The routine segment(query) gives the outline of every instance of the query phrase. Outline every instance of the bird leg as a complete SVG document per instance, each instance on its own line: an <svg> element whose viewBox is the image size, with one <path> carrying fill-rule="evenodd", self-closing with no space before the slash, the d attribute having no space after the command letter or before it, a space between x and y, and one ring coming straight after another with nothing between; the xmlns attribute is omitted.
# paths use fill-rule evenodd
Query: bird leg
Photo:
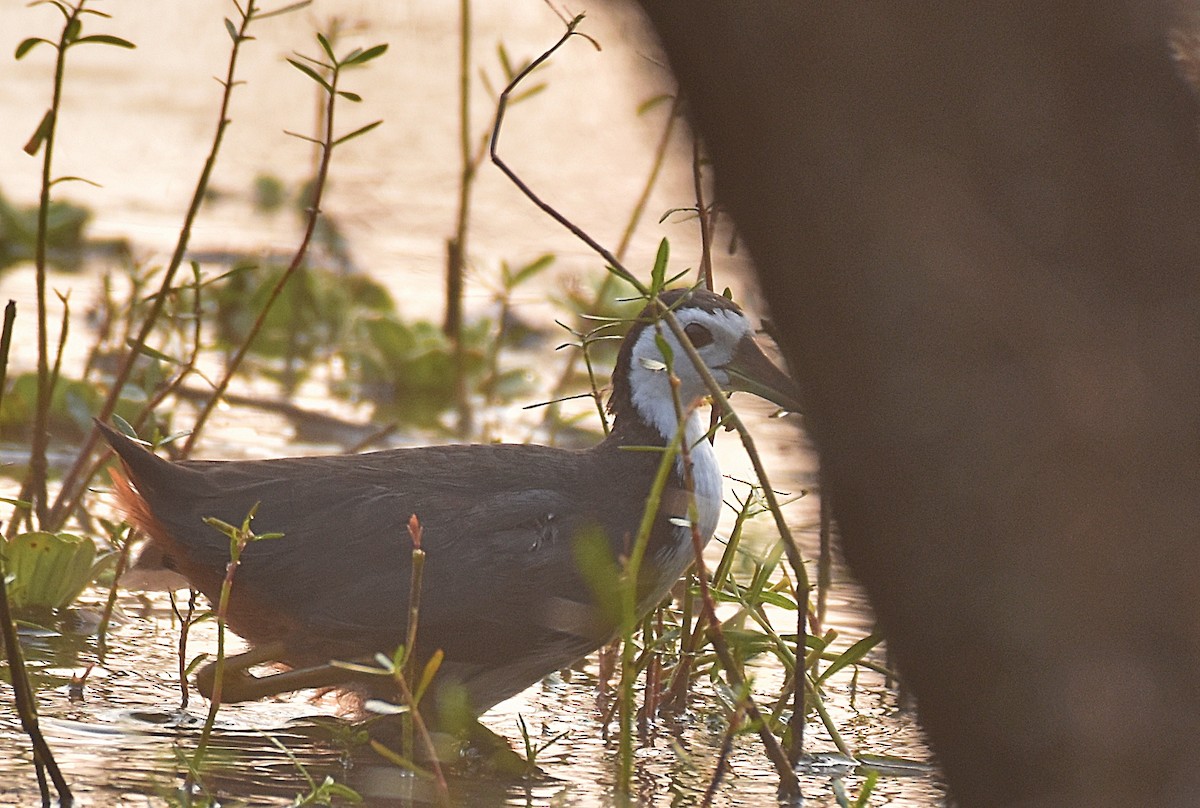
<svg viewBox="0 0 1200 808"><path fill-rule="evenodd" d="M225 659L222 681L221 703L234 703L254 700L307 688L333 687L355 677L351 671L329 664L291 670L260 676L253 675L248 671L253 666L278 660L286 650L281 642L272 642ZM217 663L212 661L198 670L195 682L197 688L204 697L212 699L216 679Z"/></svg>

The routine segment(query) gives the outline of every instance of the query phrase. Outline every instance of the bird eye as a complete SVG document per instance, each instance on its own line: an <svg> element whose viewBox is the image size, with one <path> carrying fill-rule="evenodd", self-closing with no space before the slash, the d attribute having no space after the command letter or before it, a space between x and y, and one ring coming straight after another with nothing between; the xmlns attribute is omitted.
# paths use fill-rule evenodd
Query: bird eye
<svg viewBox="0 0 1200 808"><path fill-rule="evenodd" d="M710 331L703 326L697 323L690 323L684 329L687 336L694 347L698 349L713 343L713 337Z"/></svg>

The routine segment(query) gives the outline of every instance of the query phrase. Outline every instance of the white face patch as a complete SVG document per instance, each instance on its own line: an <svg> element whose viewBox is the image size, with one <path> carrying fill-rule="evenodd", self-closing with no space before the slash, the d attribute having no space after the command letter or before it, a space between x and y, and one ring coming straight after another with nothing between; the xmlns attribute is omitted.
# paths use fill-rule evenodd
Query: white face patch
<svg viewBox="0 0 1200 808"><path fill-rule="evenodd" d="M661 324L647 327L639 336L633 348L630 376L630 388L632 401L643 421L655 427L665 438L671 438L677 429L678 419L669 381L667 361L656 344L656 334L661 334L673 354L671 368L680 381L679 400L685 411L709 393L699 374L669 328ZM722 369L733 357L742 338L751 334L750 322L742 313L722 308L711 312L696 308L685 308L676 313L676 318L686 331L690 327L704 329L712 340L696 349L717 382L723 387L729 383L728 376Z"/></svg>

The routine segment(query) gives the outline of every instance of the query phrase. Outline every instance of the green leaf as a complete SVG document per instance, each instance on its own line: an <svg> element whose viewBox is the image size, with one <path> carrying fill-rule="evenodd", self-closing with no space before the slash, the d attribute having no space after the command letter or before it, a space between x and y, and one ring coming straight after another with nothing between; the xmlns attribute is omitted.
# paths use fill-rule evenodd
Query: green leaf
<svg viewBox="0 0 1200 808"><path fill-rule="evenodd" d="M192 430L180 430L166 436L156 442L156 446L162 446L188 436L192 434Z"/></svg>
<svg viewBox="0 0 1200 808"><path fill-rule="evenodd" d="M36 37L32 37L24 40L17 46L14 57L17 61L21 59L36 46L43 43L52 45L56 44L46 39Z"/></svg>
<svg viewBox="0 0 1200 808"><path fill-rule="evenodd" d="M584 528L575 538L573 550L576 567L594 598L599 617L606 623L613 626L622 626L623 611L620 594L624 585L622 576L607 540L598 530Z"/></svg>
<svg viewBox="0 0 1200 808"><path fill-rule="evenodd" d="M679 279L683 278L689 274L689 270L685 269L665 280L664 286L669 286Z"/></svg>
<svg viewBox="0 0 1200 808"><path fill-rule="evenodd" d="M342 64L343 67L358 66L375 59L382 55L386 52L389 46L386 43L373 46L365 50L349 56Z"/></svg>
<svg viewBox="0 0 1200 808"><path fill-rule="evenodd" d="M114 426L122 433L126 436L145 445L143 441L137 436L136 431L130 423L120 416L114 413L110 416Z"/></svg>
<svg viewBox="0 0 1200 808"><path fill-rule="evenodd" d="M337 91L337 95L350 101L358 103L362 101L361 95L348 91L340 90Z"/></svg>
<svg viewBox="0 0 1200 808"><path fill-rule="evenodd" d="M63 176L52 180L51 185L52 186L62 182L82 182L97 188L102 188L103 186L98 183L82 177L74 176Z"/></svg>
<svg viewBox="0 0 1200 808"><path fill-rule="evenodd" d="M834 660L829 667L822 671L818 680L818 684L826 680L838 671L861 660L867 653L878 645L883 639L882 634L874 633L856 642Z"/></svg>
<svg viewBox="0 0 1200 808"><path fill-rule="evenodd" d="M52 128L53 118L53 110L47 110L29 141L23 146L23 150L31 156L36 155L44 141L49 137Z"/></svg>
<svg viewBox="0 0 1200 808"><path fill-rule="evenodd" d="M236 44L239 40L239 35L237 27L227 16L224 20L225 27L232 41Z"/></svg>
<svg viewBox="0 0 1200 808"><path fill-rule="evenodd" d="M660 242L651 275L651 293L656 294L663 291L665 282L665 272L669 257L669 243L665 237Z"/></svg>
<svg viewBox="0 0 1200 808"><path fill-rule="evenodd" d="M337 797L357 805L363 801L362 796L356 791L348 786L338 783L330 776L326 776L325 780L313 792L311 796L315 804L327 805L332 803L330 798Z"/></svg>
<svg viewBox="0 0 1200 808"><path fill-rule="evenodd" d="M335 140L331 145L336 146L340 145L352 139L360 136L372 130L382 124L383 120L377 120Z"/></svg>
<svg viewBox="0 0 1200 808"><path fill-rule="evenodd" d="M290 136L312 143L322 146L324 145L322 141L318 139L305 135L289 131L284 129L284 133Z"/></svg>
<svg viewBox="0 0 1200 808"><path fill-rule="evenodd" d="M510 287L515 287L535 276L553 264L556 255L547 253L543 255L516 271L511 277L508 284Z"/></svg>
<svg viewBox="0 0 1200 808"><path fill-rule="evenodd" d="M505 46L503 42L499 42L497 46L498 57L507 82L511 82L515 76L515 72L513 68Z"/></svg>
<svg viewBox="0 0 1200 808"><path fill-rule="evenodd" d="M68 20L63 36L63 41L68 44L72 44L78 37L82 27L80 20L76 18L72 18Z"/></svg>
<svg viewBox="0 0 1200 808"><path fill-rule="evenodd" d="M176 359L145 344L138 344L135 339L131 337L126 340L127 347L133 348L140 353L165 362L178 365L183 363Z"/></svg>
<svg viewBox="0 0 1200 808"><path fill-rule="evenodd" d="M296 68L316 82L328 92L332 92L332 88L328 81L323 77L314 69L303 63L290 57L286 60Z"/></svg>
<svg viewBox="0 0 1200 808"><path fill-rule="evenodd" d="M425 665L419 682L415 691L413 691L414 700L418 705L440 667L444 658L444 653L441 649L437 649Z"/></svg>
<svg viewBox="0 0 1200 808"><path fill-rule="evenodd" d="M545 90L548 85L544 81L532 86L525 90L510 97L509 105L514 105L527 100L539 94Z"/></svg>
<svg viewBox="0 0 1200 808"><path fill-rule="evenodd" d="M665 102L673 99L672 95L663 93L652 97L641 103L636 109L636 114L640 116Z"/></svg>
<svg viewBox="0 0 1200 808"><path fill-rule="evenodd" d="M193 658L186 667L184 673L185 678L189 676L209 657L209 653L201 653Z"/></svg>
<svg viewBox="0 0 1200 808"><path fill-rule="evenodd" d="M49 0L50 4L56 6L63 15L65 20L70 20L73 12L64 3L59 0Z"/></svg>
<svg viewBox="0 0 1200 808"><path fill-rule="evenodd" d="M366 702L363 706L369 712L382 715L396 715L405 714L411 712L411 708L406 705L395 704L381 700L371 699Z"/></svg>
<svg viewBox="0 0 1200 808"><path fill-rule="evenodd" d="M64 533L31 532L16 536L8 546L8 567L13 579L9 587L9 596L14 608L61 609L71 604L90 582L96 555L95 547L90 539Z"/></svg>
<svg viewBox="0 0 1200 808"><path fill-rule="evenodd" d="M330 60L330 61L337 65L337 60L332 49L331 45L326 37L322 33L317 33L316 37L320 45Z"/></svg>
<svg viewBox="0 0 1200 808"><path fill-rule="evenodd" d="M136 44L122 38L110 35L90 35L76 40L71 44L82 44L86 43L105 44L128 49L136 49Z"/></svg>
<svg viewBox="0 0 1200 808"><path fill-rule="evenodd" d="M290 13L304 8L312 4L312 0L301 0L298 2L292 3L275 10L267 12L254 13L254 20L261 20Z"/></svg>
<svg viewBox="0 0 1200 808"><path fill-rule="evenodd" d="M664 370L673 368L673 350L661 332L656 329L655 334L655 343L659 351L664 358L666 363ZM655 361L651 359L642 359L644 365Z"/></svg>

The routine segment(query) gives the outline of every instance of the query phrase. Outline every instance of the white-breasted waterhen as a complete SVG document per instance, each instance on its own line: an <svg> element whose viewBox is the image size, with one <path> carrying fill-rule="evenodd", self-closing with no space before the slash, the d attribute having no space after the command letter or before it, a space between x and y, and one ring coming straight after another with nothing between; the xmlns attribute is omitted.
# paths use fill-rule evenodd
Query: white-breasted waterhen
<svg viewBox="0 0 1200 808"><path fill-rule="evenodd" d="M112 428L101 427L125 469L113 474L118 502L130 521L157 543L167 563L215 603L230 559L228 538L203 520L209 516L239 525L257 503L254 531L283 533L279 539L249 543L233 580L227 624L254 647L228 664L222 700L237 702L316 685L364 689L352 673L327 663L389 654L405 642L412 555L406 526L414 513L420 521L426 553L416 647L418 657L445 652L438 679L463 686L476 715L604 644L617 628L580 565L579 541L600 535L613 560L626 556L640 524L662 453L625 449L666 446L680 423L666 361L655 340L672 345L672 366L684 412L700 534L706 542L716 527L721 500L721 473L695 406L708 389L668 328L654 325L656 306L650 305L622 343L612 380L610 435L587 451L511 444L430 446L351 455L244 461L166 461ZM717 382L725 389L750 391L788 409L797 409L795 386L764 356L740 307L724 297L702 290L674 290L662 295ZM637 608L643 614L658 603L694 558L684 476L677 458L650 533L639 577ZM291 671L254 677L247 668L262 662L284 663ZM211 697L212 666L197 677L200 690Z"/></svg>

